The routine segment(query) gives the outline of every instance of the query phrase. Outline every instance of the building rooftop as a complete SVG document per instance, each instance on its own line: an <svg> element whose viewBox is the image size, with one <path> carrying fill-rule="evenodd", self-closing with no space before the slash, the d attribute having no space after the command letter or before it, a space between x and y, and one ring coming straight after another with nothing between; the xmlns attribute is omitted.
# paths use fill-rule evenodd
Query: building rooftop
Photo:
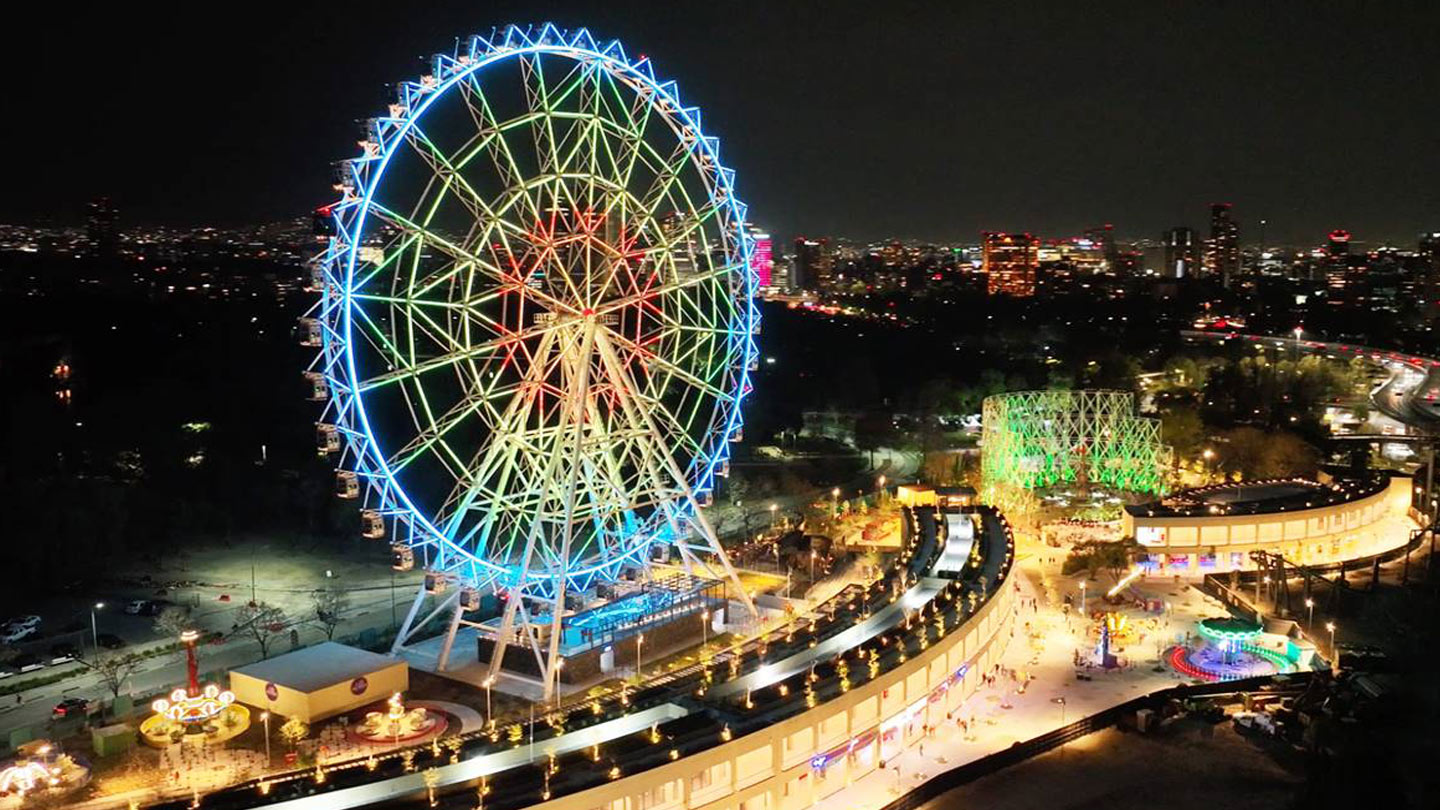
<svg viewBox="0 0 1440 810"><path fill-rule="evenodd" d="M231 670L232 674L238 673L260 680L304 692L309 692L369 674L405 661L334 642L329 641Z"/></svg>

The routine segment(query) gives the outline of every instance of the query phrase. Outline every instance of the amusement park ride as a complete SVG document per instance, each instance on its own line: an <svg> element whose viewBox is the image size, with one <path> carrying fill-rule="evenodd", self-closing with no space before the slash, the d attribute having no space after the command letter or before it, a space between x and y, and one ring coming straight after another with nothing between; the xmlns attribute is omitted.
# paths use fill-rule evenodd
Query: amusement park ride
<svg viewBox="0 0 1440 810"><path fill-rule="evenodd" d="M316 216L329 247L313 262L311 284L320 299L301 325L301 342L320 350L307 374L313 398L328 402L316 432L320 453L339 456L338 496L361 501L362 535L391 541L396 569L423 566L427 574L394 644L399 651L433 618L450 613L437 668L445 670L458 627L469 625L491 643L489 678L497 676L510 644L530 649L550 698L567 648L585 626L615 627L674 605L713 610L714 602L690 597L717 584L746 611L755 611L703 511L741 433L741 403L750 392L759 323L745 205L734 196L735 173L720 163L717 140L702 131L700 110L683 103L675 83L658 78L648 58L628 56L621 45L546 25L542 28L507 27L437 57L420 81L403 83L386 113L371 120L358 156L341 163L333 186L340 197ZM652 562L677 558L687 576L673 593L650 573ZM486 593L504 604L498 621L467 621ZM419 616L426 595L442 595L429 615Z"/></svg>

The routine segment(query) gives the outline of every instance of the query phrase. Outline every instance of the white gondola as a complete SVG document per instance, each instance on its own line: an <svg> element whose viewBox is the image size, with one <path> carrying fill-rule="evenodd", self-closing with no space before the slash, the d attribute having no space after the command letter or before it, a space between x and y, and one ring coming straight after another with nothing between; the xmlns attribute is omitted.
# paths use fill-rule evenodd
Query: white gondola
<svg viewBox="0 0 1440 810"><path fill-rule="evenodd" d="M302 346L311 347L321 347L323 335L321 322L314 318L305 317L299 319L300 333L300 342Z"/></svg>
<svg viewBox="0 0 1440 810"><path fill-rule="evenodd" d="M385 526L383 517L378 511L366 509L361 511L361 535L367 539L381 539L385 537Z"/></svg>
<svg viewBox="0 0 1440 810"><path fill-rule="evenodd" d="M728 458L721 459L717 467L716 474L721 477L728 478L730 474L730 462Z"/></svg>
<svg viewBox="0 0 1440 810"><path fill-rule="evenodd" d="M459 596L459 604L461 609L465 611L471 611L479 609L480 605L480 593L476 588L470 587L465 587L461 589Z"/></svg>
<svg viewBox="0 0 1440 810"><path fill-rule="evenodd" d="M404 572L412 570L414 566L414 557L413 550L405 543L398 542L391 545L392 565L393 570L400 572Z"/></svg>
<svg viewBox="0 0 1440 810"><path fill-rule="evenodd" d="M352 471L339 471L336 476L337 496L343 499L349 500L358 498L360 490L358 476Z"/></svg>
<svg viewBox="0 0 1440 810"><path fill-rule="evenodd" d="M424 586L427 593L436 595L444 593L448 584L447 580L444 575L432 572L425 575L424 580Z"/></svg>
<svg viewBox="0 0 1440 810"><path fill-rule="evenodd" d="M757 319L752 322L751 335L761 335L761 322Z"/></svg>
<svg viewBox="0 0 1440 810"><path fill-rule="evenodd" d="M319 372L308 371L303 374L311 386L310 400L314 401L323 401L329 398L329 390L328 383L324 375Z"/></svg>
<svg viewBox="0 0 1440 810"><path fill-rule="evenodd" d="M748 360L747 365L747 370L753 372L758 370L759 364L758 357L753 357Z"/></svg>
<svg viewBox="0 0 1440 810"><path fill-rule="evenodd" d="M743 429L738 427L731 433L729 439L731 442L738 443L743 441Z"/></svg>
<svg viewBox="0 0 1440 810"><path fill-rule="evenodd" d="M322 454L334 453L340 451L342 447L342 443L338 428L334 425L321 423L316 426L317 449Z"/></svg>
<svg viewBox="0 0 1440 810"><path fill-rule="evenodd" d="M307 289L312 292L317 292L324 288L325 276L325 272L323 264L320 261L316 260L310 262L308 266L309 280Z"/></svg>
<svg viewBox="0 0 1440 810"><path fill-rule="evenodd" d="M695 492L695 500L698 506L703 507L710 507L713 503L713 492L710 490L700 490Z"/></svg>

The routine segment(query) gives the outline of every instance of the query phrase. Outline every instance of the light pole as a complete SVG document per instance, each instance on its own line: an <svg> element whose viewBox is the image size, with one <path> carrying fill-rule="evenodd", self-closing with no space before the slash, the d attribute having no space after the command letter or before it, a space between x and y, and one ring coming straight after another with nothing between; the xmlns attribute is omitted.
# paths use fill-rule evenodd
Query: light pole
<svg viewBox="0 0 1440 810"><path fill-rule="evenodd" d="M98 633L96 617L96 611L104 608L104 602L96 602L91 609L92 631L92 654L94 658L98 659Z"/></svg>
<svg viewBox="0 0 1440 810"><path fill-rule="evenodd" d="M708 629L709 613L707 608L702 611L702 656L708 643Z"/></svg>
<svg viewBox="0 0 1440 810"><path fill-rule="evenodd" d="M1086 593L1088 583L1082 579L1081 586L1081 597L1080 612L1082 619L1082 623L1085 621Z"/></svg>
<svg viewBox="0 0 1440 810"><path fill-rule="evenodd" d="M1295 344L1295 358L1298 363L1300 351L1300 343L1303 330L1301 326L1297 326L1293 331Z"/></svg>
<svg viewBox="0 0 1440 810"><path fill-rule="evenodd" d="M1212 475L1211 470L1211 463L1210 463L1214 456L1214 451L1210 447L1203 450L1202 456L1205 462L1205 483L1209 483Z"/></svg>
<svg viewBox="0 0 1440 810"><path fill-rule="evenodd" d="M494 723L491 699L491 689L495 680L493 676L489 676L482 682L486 693L486 720L492 731L494 730Z"/></svg>
<svg viewBox="0 0 1440 810"><path fill-rule="evenodd" d="M641 669L642 671L642 647L644 639L644 633L639 633L636 637L636 675L637 685L641 682L642 678Z"/></svg>
<svg viewBox="0 0 1440 810"><path fill-rule="evenodd" d="M772 533L775 531L776 525L776 517L778 508L778 504L774 503L769 504L770 520L770 529Z"/></svg>
<svg viewBox="0 0 1440 810"><path fill-rule="evenodd" d="M270 711L262 711L261 718L264 724L265 736L265 750L266 754L265 763L265 771L269 770L272 762L271 755L270 728Z"/></svg>
<svg viewBox="0 0 1440 810"><path fill-rule="evenodd" d="M1067 702L1065 696L1061 696L1052 699L1052 701L1060 705L1062 719L1061 728L1063 729L1066 723L1066 708ZM1063 741L1060 748L1062 758L1064 753L1065 747Z"/></svg>
<svg viewBox="0 0 1440 810"><path fill-rule="evenodd" d="M831 492L832 498L832 519L838 515L838 497L840 493L839 487L834 487Z"/></svg>
<svg viewBox="0 0 1440 810"><path fill-rule="evenodd" d="M879 506L883 503L886 492L886 475L880 475L877 481L878 485L877 502L877 506Z"/></svg>
<svg viewBox="0 0 1440 810"><path fill-rule="evenodd" d="M1330 635L1331 659L1331 665L1332 671L1338 669L1338 655L1336 649L1336 643L1335 638L1336 630L1336 626L1334 622L1327 622L1325 626Z"/></svg>
<svg viewBox="0 0 1440 810"><path fill-rule="evenodd" d="M1307 628L1307 635L1311 634L1313 630L1313 616L1314 602L1313 598L1305 598L1305 605L1308 609Z"/></svg>
<svg viewBox="0 0 1440 810"><path fill-rule="evenodd" d="M810 580L812 587L815 579L814 572L815 563L817 556L817 551L812 550L810 557Z"/></svg>

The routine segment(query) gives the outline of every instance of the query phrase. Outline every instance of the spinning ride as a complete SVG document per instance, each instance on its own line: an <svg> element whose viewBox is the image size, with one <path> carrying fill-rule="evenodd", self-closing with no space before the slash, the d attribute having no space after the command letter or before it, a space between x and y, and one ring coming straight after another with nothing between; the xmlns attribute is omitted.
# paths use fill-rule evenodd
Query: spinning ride
<svg viewBox="0 0 1440 810"><path fill-rule="evenodd" d="M720 164L717 140L703 134L699 109L684 105L673 82L659 80L647 57L630 58L619 42L598 43L586 32L544 27L500 29L436 58L421 81L403 83L387 115L371 120L359 157L342 163L335 186L341 198L316 216L330 245L311 270L321 301L302 323L301 341L321 350L307 376L314 396L331 400L316 434L321 452L340 457L337 492L363 501L363 533L393 540L397 568L425 565L430 594L457 588L433 613L416 621L425 590L418 595L395 646L444 609L454 608L438 667L444 669L456 629L483 590L494 590L505 603L490 662L493 677L508 643L532 647L550 693L566 609L592 600L598 586L645 570L657 547L674 547L686 569L732 582L732 595L754 610L704 515L717 475L728 474L729 443L741 439L741 402L750 393L758 318L745 206L734 197L734 172Z"/></svg>

